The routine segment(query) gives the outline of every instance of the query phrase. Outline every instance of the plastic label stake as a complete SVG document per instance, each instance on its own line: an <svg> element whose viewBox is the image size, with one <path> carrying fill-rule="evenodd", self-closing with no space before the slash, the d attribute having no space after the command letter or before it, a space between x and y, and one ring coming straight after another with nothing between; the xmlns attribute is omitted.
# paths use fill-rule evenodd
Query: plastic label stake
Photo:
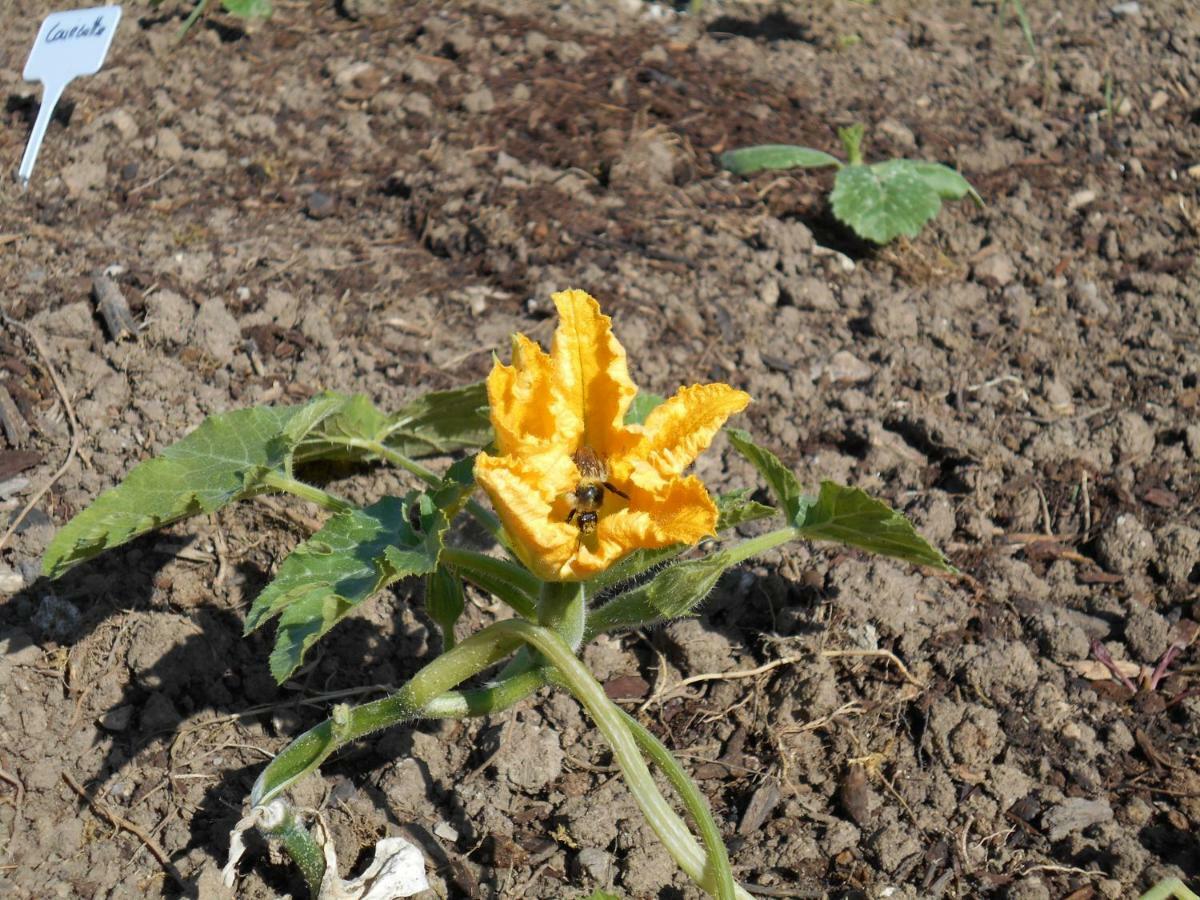
<svg viewBox="0 0 1200 900"><path fill-rule="evenodd" d="M37 117L18 171L18 179L27 186L41 144L57 103L69 82L77 76L94 74L102 67L122 12L119 5L50 13L43 21L23 72L24 81L40 81L44 87Z"/></svg>

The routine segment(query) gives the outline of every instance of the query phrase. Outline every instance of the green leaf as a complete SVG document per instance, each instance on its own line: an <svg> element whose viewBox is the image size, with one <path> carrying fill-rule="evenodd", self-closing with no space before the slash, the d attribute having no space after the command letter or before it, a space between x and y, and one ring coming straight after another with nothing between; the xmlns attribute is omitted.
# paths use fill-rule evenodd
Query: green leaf
<svg viewBox="0 0 1200 900"><path fill-rule="evenodd" d="M386 443L391 449L410 457L447 454L462 449L475 449L488 445L494 436L487 414L488 402L485 383L479 382L456 390L429 393L407 404L392 417L386 428Z"/></svg>
<svg viewBox="0 0 1200 900"><path fill-rule="evenodd" d="M443 650L450 650L455 644L454 626L466 608L462 580L443 566L439 565L435 571L426 576L426 608L429 615L442 631L443 637Z"/></svg>
<svg viewBox="0 0 1200 900"><path fill-rule="evenodd" d="M643 424L646 418L652 410L664 402L665 398L660 395L651 392L639 391L635 397L626 413L624 421L624 425Z"/></svg>
<svg viewBox="0 0 1200 900"><path fill-rule="evenodd" d="M621 896L598 888L585 897L581 896L578 900L622 900Z"/></svg>
<svg viewBox="0 0 1200 900"><path fill-rule="evenodd" d="M388 496L363 509L354 509L332 516L318 532L297 547L282 563L275 578L253 603L245 625L247 635L276 615L280 616L275 647L270 658L270 670L280 684L299 667L307 650L355 607L394 581L409 575L427 574L435 570L447 521L426 494L413 494L402 500Z"/></svg>
<svg viewBox="0 0 1200 900"><path fill-rule="evenodd" d="M749 499L753 489L739 489L720 496L716 502L719 514L716 529L718 533L730 528L749 522L772 516L778 511L773 508Z"/></svg>
<svg viewBox="0 0 1200 900"><path fill-rule="evenodd" d="M955 571L942 554L918 534L907 518L859 489L825 481L821 485L818 499L804 511L802 520L796 522L800 535L808 539L830 541L857 547L871 552L949 572Z"/></svg>
<svg viewBox="0 0 1200 900"><path fill-rule="evenodd" d="M860 236L879 244L885 244L900 235L915 237L923 226L940 211L942 198L957 199L968 194L979 197L959 174L945 166L900 159L869 165L849 165L839 170L831 197L832 208L835 216L850 227Z"/></svg>
<svg viewBox="0 0 1200 900"><path fill-rule="evenodd" d="M719 157L720 166L738 175L748 175L764 170L774 170L796 168L817 168L843 165L837 158L825 152L810 148L791 145L773 144L741 148L723 153Z"/></svg>
<svg viewBox="0 0 1200 900"><path fill-rule="evenodd" d="M954 169L939 163L909 160L896 160L894 164L904 164L910 167L914 174L923 181L944 200L959 200L969 195L978 205L983 205L982 198L960 173Z"/></svg>
<svg viewBox="0 0 1200 900"><path fill-rule="evenodd" d="M599 633L625 628L637 627L680 617L689 613L707 597L724 571L740 559L729 549L716 552L702 558L673 564L664 569L647 582L620 594L589 614L585 630L584 644Z"/></svg>
<svg viewBox="0 0 1200 900"><path fill-rule="evenodd" d="M731 443L747 460L753 464L766 481L789 523L796 523L811 502L810 498L804 497L799 483L794 474L772 453L754 442L745 430L729 428L727 432Z"/></svg>
<svg viewBox="0 0 1200 900"><path fill-rule="evenodd" d="M56 534L43 560L43 574L55 579L74 565L150 531L191 515L212 512L231 502L261 492L264 474L272 471L285 472L293 445L286 432L294 417L306 415L306 407L259 407L210 416L194 431L159 455L134 467L120 485L104 493L71 520Z"/></svg>
<svg viewBox="0 0 1200 900"><path fill-rule="evenodd" d="M270 0L222 0L222 5L230 14L243 19L265 19L271 16L272 10Z"/></svg>

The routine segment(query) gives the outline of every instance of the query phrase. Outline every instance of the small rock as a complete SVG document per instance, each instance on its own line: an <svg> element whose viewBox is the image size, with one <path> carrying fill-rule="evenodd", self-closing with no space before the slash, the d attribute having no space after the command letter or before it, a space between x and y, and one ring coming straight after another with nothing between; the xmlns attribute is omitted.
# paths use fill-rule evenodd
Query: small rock
<svg viewBox="0 0 1200 900"><path fill-rule="evenodd" d="M973 266L973 274L974 280L989 288L1002 288L1012 282L1016 273L1015 264L1009 255L1004 253L993 253Z"/></svg>
<svg viewBox="0 0 1200 900"><path fill-rule="evenodd" d="M1133 658L1148 664L1154 663L1166 649L1170 639L1171 627L1163 616L1134 602L1133 609L1125 621L1124 640Z"/></svg>
<svg viewBox="0 0 1200 900"><path fill-rule="evenodd" d="M1107 822L1113 820L1113 811L1106 799L1089 800L1085 798L1070 798L1047 811L1043 817L1043 824L1046 829L1048 838L1053 842L1091 826Z"/></svg>
<svg viewBox="0 0 1200 900"><path fill-rule="evenodd" d="M834 383L860 383L869 380L874 372L873 368L847 351L843 350L834 354L825 368L825 372Z"/></svg>
<svg viewBox="0 0 1200 900"><path fill-rule="evenodd" d="M1075 211L1091 204L1097 198L1097 192L1089 189L1085 189L1072 194L1068 200L1067 205L1068 211Z"/></svg>
<svg viewBox="0 0 1200 900"><path fill-rule="evenodd" d="M121 732L127 729L131 721L134 709L132 705L124 705L111 710L100 717L99 724L105 729L112 732Z"/></svg>
<svg viewBox="0 0 1200 900"><path fill-rule="evenodd" d="M79 625L81 617L78 609L74 604L51 593L42 596L39 607L31 619L31 624L46 637L61 641L71 639Z"/></svg>
<svg viewBox="0 0 1200 900"><path fill-rule="evenodd" d="M1080 281L1072 284L1068 294L1071 305L1081 314L1097 319L1106 319L1110 314L1110 308L1100 296L1099 288L1094 281Z"/></svg>
<svg viewBox="0 0 1200 900"><path fill-rule="evenodd" d="M451 826L448 822L440 821L434 826L433 831L434 835L442 839L452 843L456 843L460 836L458 831Z"/></svg>
<svg viewBox="0 0 1200 900"><path fill-rule="evenodd" d="M1114 523L1101 534L1097 542L1097 558L1107 570L1117 573L1133 572L1144 565L1155 551L1154 541L1150 533L1137 518L1129 514L1123 514L1118 516Z"/></svg>
<svg viewBox="0 0 1200 900"><path fill-rule="evenodd" d="M307 197L305 211L308 217L315 220L321 220L333 215L336 210L336 202L333 197L321 191L314 191Z"/></svg>
<svg viewBox="0 0 1200 900"><path fill-rule="evenodd" d="M893 142L903 149L912 149L916 147L916 140L912 130L896 119L887 118L881 121L875 126L876 130L891 138Z"/></svg>
<svg viewBox="0 0 1200 900"><path fill-rule="evenodd" d="M1133 0L1133 2L1124 2L1117 4L1110 8L1111 14L1117 18L1132 17L1140 15L1141 11L1140 3Z"/></svg>
<svg viewBox="0 0 1200 900"><path fill-rule="evenodd" d="M186 343L194 312L192 304L180 294L170 290L161 290L153 293L145 300L146 310L146 328L151 336L178 344Z"/></svg>
<svg viewBox="0 0 1200 900"><path fill-rule="evenodd" d="M585 847L578 852L577 860L582 874L590 877L600 884L605 885L610 884L614 876L614 865L611 855L603 850L592 847Z"/></svg>
<svg viewBox="0 0 1200 900"><path fill-rule="evenodd" d="M24 576L19 572L6 565L0 564L0 594L5 594L9 595L14 594L21 590L26 584Z"/></svg>
<svg viewBox="0 0 1200 900"><path fill-rule="evenodd" d="M155 140L155 152L161 158L169 162L177 162L183 157L183 145L175 132L166 128L158 129Z"/></svg>
<svg viewBox="0 0 1200 900"><path fill-rule="evenodd" d="M194 318L192 328L192 339L195 344L222 364L230 363L241 344L241 333L237 322L219 298L210 298L201 305Z"/></svg>
<svg viewBox="0 0 1200 900"><path fill-rule="evenodd" d="M464 96L462 102L463 109L469 113L476 114L489 112L493 110L496 104L491 90L485 86L469 93Z"/></svg>
<svg viewBox="0 0 1200 900"><path fill-rule="evenodd" d="M140 730L143 735L149 735L164 731L172 731L181 720L181 716L168 697L159 691L150 695L142 711L140 722Z"/></svg>
<svg viewBox="0 0 1200 900"><path fill-rule="evenodd" d="M896 339L916 336L918 332L918 320L916 311L906 298L890 297L874 301L867 323L872 333L883 339Z"/></svg>
<svg viewBox="0 0 1200 900"><path fill-rule="evenodd" d="M77 197L89 190L99 188L104 185L107 174L107 167L101 162L94 162L82 161L65 166L61 172L61 177L69 196Z"/></svg>

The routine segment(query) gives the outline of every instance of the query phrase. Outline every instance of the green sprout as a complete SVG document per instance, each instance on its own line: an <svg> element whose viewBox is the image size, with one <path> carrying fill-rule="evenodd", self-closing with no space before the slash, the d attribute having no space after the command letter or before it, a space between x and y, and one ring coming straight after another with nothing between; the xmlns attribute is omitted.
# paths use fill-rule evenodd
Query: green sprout
<svg viewBox="0 0 1200 900"><path fill-rule="evenodd" d="M940 211L943 200L959 200L968 196L982 207L982 198L957 171L939 163L901 159L865 164L862 155L863 125L857 124L838 131L847 157L846 163L821 150L791 145L761 145L732 150L721 155L719 164L736 175L748 175L764 170L836 167L838 171L830 198L834 216L848 226L860 237L882 245L902 235L912 238Z"/></svg>
<svg viewBox="0 0 1200 900"><path fill-rule="evenodd" d="M270 0L220 0L221 5L227 13L237 18L249 21L263 20L270 17L272 13L272 8ZM177 40L182 40L198 20L207 12L210 0L196 0L194 7L181 26L177 36ZM153 6L160 6L165 0L150 0Z"/></svg>

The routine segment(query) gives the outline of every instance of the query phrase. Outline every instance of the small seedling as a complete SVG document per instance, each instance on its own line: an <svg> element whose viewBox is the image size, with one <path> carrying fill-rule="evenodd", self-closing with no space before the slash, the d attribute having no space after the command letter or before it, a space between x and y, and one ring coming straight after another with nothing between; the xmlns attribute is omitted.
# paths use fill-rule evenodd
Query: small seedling
<svg viewBox="0 0 1200 900"><path fill-rule="evenodd" d="M380 729L420 718L466 718L505 710L543 688L565 689L581 703L613 750L613 759L650 824L682 870L719 900L750 900L734 880L725 846L705 798L670 752L647 728L615 704L581 660L582 648L599 635L687 616L705 599L728 568L795 539L832 541L944 571L954 571L901 515L856 489L824 481L816 497L805 497L794 474L744 432L729 430L729 441L758 471L774 494L776 509L757 503L742 489L713 499L697 476L684 473L750 397L726 384L691 385L668 399L638 392L628 373L626 354L595 300L580 290L554 294L560 319L550 354L521 334L514 337L511 366L496 363L486 383L420 397L390 416L377 410L366 397L324 393L301 406L248 408L213 416L162 455L142 463L59 531L42 563L51 578L104 551L176 521L268 493L284 493L319 505L329 518L287 557L247 613L246 633L278 620L269 670L281 685L294 674L316 642L369 599L404 577L424 578L426 610L442 632L442 652L392 695L358 706L336 705L330 718L294 740L263 770L250 792L250 814L235 828L229 876L234 878L241 831L254 827L280 841L317 897L330 897L337 870L320 817L289 805L284 793L345 745ZM301 466L318 461L391 463L422 479L428 488L360 507L296 476ZM464 582L507 603L515 613L459 640L454 632L464 608ZM468 513L496 539L493 555L448 543L457 514ZM695 826L699 840L665 799L646 762L658 767ZM375 860L395 873L409 848L380 843ZM781 527L739 540L736 525L781 516ZM427 469L415 456L462 455L441 475ZM504 663L486 685L462 690L462 683ZM494 513L472 498L478 487L488 494ZM724 532L726 540L715 550L706 539Z"/></svg>
<svg viewBox="0 0 1200 900"><path fill-rule="evenodd" d="M745 175L764 170L834 167L838 169L830 199L834 216L863 238L882 245L901 235L915 237L925 223L937 215L943 200L958 200L968 196L982 207L982 198L957 171L939 163L898 159L869 164L864 163L861 149L864 129L861 123L838 131L847 156L846 163L821 150L791 145L763 145L728 151L720 156L721 166L736 174Z"/></svg>
<svg viewBox="0 0 1200 900"><path fill-rule="evenodd" d="M220 0L221 5L227 13L237 18L249 21L262 20L270 17L272 9L270 0ZM176 39L181 41L187 34L191 28L207 11L210 0L196 0L194 7L181 26ZM165 0L151 0L151 4L156 7L161 5Z"/></svg>

